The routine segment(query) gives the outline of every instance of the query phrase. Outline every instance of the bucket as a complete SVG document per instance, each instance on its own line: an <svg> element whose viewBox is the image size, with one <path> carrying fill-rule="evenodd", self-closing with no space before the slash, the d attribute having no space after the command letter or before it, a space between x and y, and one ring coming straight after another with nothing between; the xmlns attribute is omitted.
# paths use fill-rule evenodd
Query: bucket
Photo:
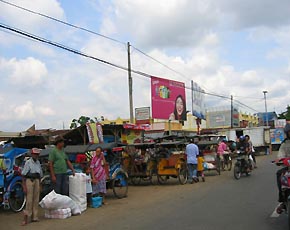
<svg viewBox="0 0 290 230"><path fill-rule="evenodd" d="M102 206L102 202L103 198L101 197L92 197L92 208L98 208Z"/></svg>

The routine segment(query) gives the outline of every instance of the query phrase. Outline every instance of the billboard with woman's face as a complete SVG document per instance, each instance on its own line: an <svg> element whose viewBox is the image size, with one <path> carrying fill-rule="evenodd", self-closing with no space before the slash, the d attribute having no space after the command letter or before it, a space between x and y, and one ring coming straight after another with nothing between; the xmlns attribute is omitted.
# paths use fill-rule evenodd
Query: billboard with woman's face
<svg viewBox="0 0 290 230"><path fill-rule="evenodd" d="M185 84L182 82L174 81L155 77L151 77L151 87L152 109L152 117L157 119L174 120L180 120L182 121L186 120L186 111L185 88Z"/></svg>

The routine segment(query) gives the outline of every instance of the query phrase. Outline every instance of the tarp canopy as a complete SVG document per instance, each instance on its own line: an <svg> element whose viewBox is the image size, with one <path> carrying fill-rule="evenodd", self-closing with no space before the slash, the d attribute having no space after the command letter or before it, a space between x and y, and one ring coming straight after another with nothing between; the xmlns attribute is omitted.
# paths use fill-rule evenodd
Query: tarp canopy
<svg viewBox="0 0 290 230"><path fill-rule="evenodd" d="M15 148L12 146L6 146L8 147L1 148L0 151L0 157L3 158L16 158L23 155L27 154L29 151L28 149L20 148Z"/></svg>

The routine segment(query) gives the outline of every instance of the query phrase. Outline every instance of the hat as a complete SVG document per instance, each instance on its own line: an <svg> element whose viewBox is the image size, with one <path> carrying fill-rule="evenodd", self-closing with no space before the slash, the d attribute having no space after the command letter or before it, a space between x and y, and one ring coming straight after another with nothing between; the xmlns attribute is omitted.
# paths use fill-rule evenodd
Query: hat
<svg viewBox="0 0 290 230"><path fill-rule="evenodd" d="M40 153L40 149L36 148L32 148L31 153L32 154L39 155Z"/></svg>

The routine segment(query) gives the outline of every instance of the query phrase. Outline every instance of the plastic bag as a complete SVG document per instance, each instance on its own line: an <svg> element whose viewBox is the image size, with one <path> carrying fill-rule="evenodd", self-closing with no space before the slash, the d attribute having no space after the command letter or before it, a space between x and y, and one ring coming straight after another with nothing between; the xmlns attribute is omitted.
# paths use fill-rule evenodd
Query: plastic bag
<svg viewBox="0 0 290 230"><path fill-rule="evenodd" d="M42 208L49 210L63 209L70 208L73 215L77 215L81 213L80 207L73 201L70 197L58 194L53 190L40 201L39 204Z"/></svg>
<svg viewBox="0 0 290 230"><path fill-rule="evenodd" d="M65 209L61 209L51 210L45 210L45 218L54 219L65 219L69 217L71 217L71 209L69 208Z"/></svg>

